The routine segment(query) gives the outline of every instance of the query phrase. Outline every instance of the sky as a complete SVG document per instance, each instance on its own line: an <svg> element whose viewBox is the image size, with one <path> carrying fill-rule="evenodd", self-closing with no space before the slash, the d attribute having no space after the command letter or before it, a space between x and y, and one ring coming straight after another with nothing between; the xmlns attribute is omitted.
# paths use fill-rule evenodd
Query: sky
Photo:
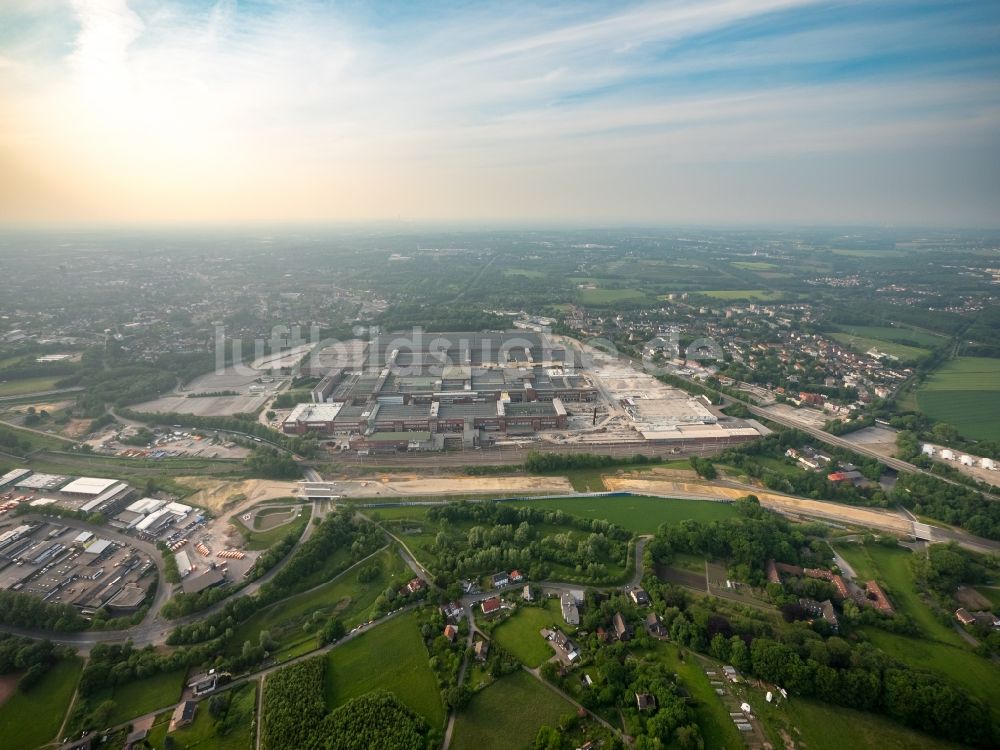
<svg viewBox="0 0 1000 750"><path fill-rule="evenodd" d="M308 0L6 0L0 3L0 224L211 224L390 221L483 223L829 225L1000 227L1000 2L744 0L661 0L657 2L320 2Z"/></svg>

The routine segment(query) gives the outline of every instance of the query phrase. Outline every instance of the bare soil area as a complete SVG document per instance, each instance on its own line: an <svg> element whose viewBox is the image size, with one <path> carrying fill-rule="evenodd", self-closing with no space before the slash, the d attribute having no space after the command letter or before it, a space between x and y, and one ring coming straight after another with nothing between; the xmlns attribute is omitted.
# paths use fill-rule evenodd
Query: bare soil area
<svg viewBox="0 0 1000 750"><path fill-rule="evenodd" d="M481 494L550 493L573 492L572 486L565 477L504 477L500 476L486 477L453 476L431 477L421 477L417 475L384 475L375 480L348 480L341 482L333 480L344 496L351 497L395 496L418 496L440 494Z"/></svg>
<svg viewBox="0 0 1000 750"><path fill-rule="evenodd" d="M21 676L21 672L0 675L0 704L4 703L15 691L18 682Z"/></svg>
<svg viewBox="0 0 1000 750"><path fill-rule="evenodd" d="M228 506L246 501L251 504L265 500L297 496L299 487L295 482L268 480L221 481L204 477L177 477L176 482L197 491L193 495L189 496L186 501L218 513Z"/></svg>
<svg viewBox="0 0 1000 750"><path fill-rule="evenodd" d="M857 524L904 534L912 534L912 523L901 516L891 512L867 508L854 507L836 503L784 496L764 489L728 487L704 482L693 482L607 477L605 483L609 490L625 490L646 494L726 500L736 500L752 493L760 500L762 506L782 512L799 514L846 524Z"/></svg>

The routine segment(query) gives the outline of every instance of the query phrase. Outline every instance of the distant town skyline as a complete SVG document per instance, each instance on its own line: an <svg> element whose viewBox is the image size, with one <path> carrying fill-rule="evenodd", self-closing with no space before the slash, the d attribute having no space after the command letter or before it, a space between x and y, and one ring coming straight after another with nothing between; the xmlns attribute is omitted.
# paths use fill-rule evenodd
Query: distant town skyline
<svg viewBox="0 0 1000 750"><path fill-rule="evenodd" d="M134 224L367 221L524 223L835 224L1000 227L1000 4L993 2L818 2L782 0L627 3L363 3L160 0L25 0L0 6L0 225L75 223Z"/></svg>

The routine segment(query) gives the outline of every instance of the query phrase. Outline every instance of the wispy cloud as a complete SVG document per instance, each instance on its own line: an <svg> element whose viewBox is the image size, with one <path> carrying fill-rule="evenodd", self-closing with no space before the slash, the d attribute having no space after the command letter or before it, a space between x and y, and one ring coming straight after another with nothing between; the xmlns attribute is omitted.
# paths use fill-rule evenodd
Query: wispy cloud
<svg viewBox="0 0 1000 750"><path fill-rule="evenodd" d="M648 207L618 198L630 167L660 204L676 197L681 171L722 164L739 182L765 162L786 161L813 170L837 154L894 164L899 153L937 165L942 153L960 150L996 159L1000 118L1000 55L994 50L1000 12L986 4L900 3L891 6L831 5L810 0L718 0L631 4L495 5L330 6L322 2L244 4L223 0L211 6L178 0L33 0L15 11L0 10L0 55L0 168L29 176L40 188L35 214L118 218L359 218L400 215L433 218L517 217L522 205L565 218L572 208L551 195L590 170L593 180L578 216L593 217L592 203L603 204L608 218L655 219ZM714 209L721 220L733 214L733 198L722 184ZM829 213L854 211L848 196ZM519 173L530 187L530 202L515 182ZM653 170L671 170L659 180Z"/></svg>

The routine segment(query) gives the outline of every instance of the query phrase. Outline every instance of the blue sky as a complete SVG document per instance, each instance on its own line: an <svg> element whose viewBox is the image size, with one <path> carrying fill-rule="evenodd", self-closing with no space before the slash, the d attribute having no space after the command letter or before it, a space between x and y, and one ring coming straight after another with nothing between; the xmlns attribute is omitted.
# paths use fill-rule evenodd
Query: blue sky
<svg viewBox="0 0 1000 750"><path fill-rule="evenodd" d="M1000 2L818 2L779 0L630 3L212 2L189 0L21 0L0 6L0 175L0 222L188 222L409 220L413 221L631 223L1000 225Z"/></svg>

